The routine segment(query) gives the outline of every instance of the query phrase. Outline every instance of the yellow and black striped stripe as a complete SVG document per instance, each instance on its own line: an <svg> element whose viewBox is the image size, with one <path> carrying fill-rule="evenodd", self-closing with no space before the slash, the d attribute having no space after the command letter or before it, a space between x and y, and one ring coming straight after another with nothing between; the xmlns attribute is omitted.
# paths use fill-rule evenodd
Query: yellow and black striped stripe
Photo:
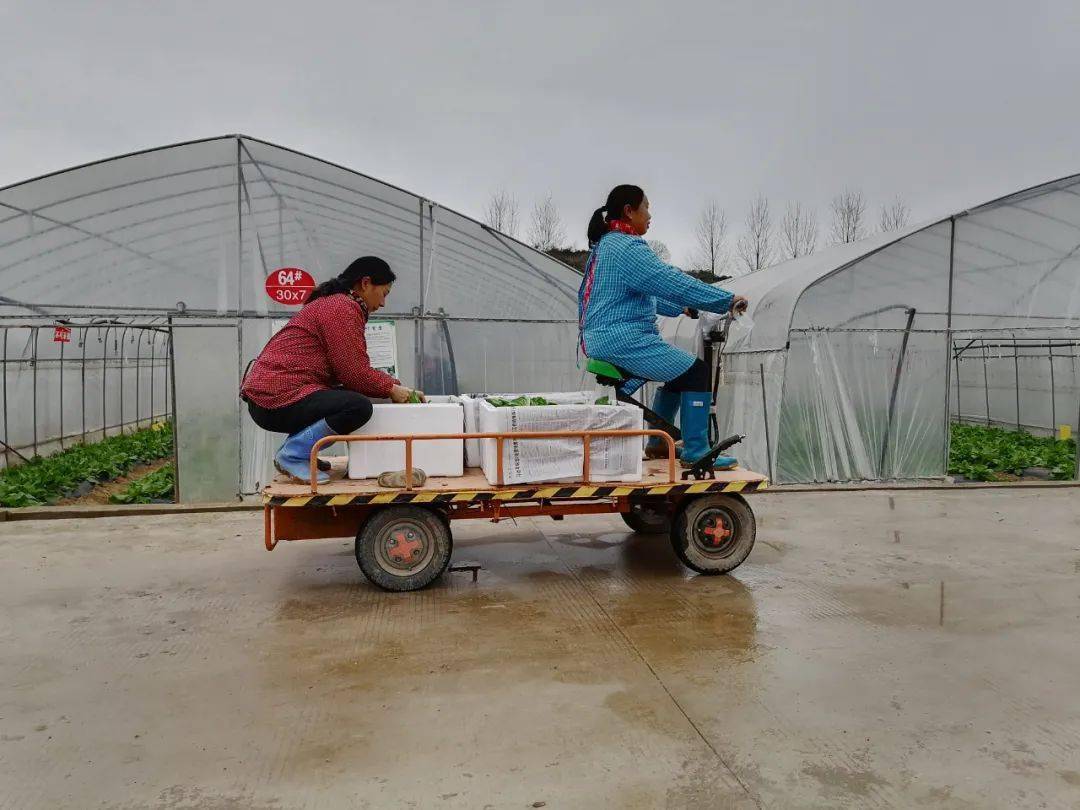
<svg viewBox="0 0 1080 810"><path fill-rule="evenodd" d="M490 501L505 502L547 500L593 499L626 496L657 496L679 494L690 495L708 493L747 493L767 487L767 481L741 481L729 482L709 480L657 485L641 485L627 484L587 486L582 485L533 487L518 489L437 492L431 491L407 492L403 490L349 494L326 494L291 496L264 495L264 504L272 506L305 507L404 504L434 504Z"/></svg>

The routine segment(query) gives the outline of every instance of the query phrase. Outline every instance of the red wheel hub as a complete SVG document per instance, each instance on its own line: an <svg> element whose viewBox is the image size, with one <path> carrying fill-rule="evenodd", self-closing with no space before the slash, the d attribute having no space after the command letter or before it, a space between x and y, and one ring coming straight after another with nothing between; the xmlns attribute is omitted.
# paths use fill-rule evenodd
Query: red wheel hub
<svg viewBox="0 0 1080 810"><path fill-rule="evenodd" d="M392 561L396 563L406 563L421 556L423 549L423 543L412 531L399 530L392 533L391 537L387 542L387 551Z"/></svg>
<svg viewBox="0 0 1080 810"><path fill-rule="evenodd" d="M725 541L731 537L732 533L723 523L715 518L709 518L705 522L701 530L703 535L708 538L707 542L714 546L720 546Z"/></svg>

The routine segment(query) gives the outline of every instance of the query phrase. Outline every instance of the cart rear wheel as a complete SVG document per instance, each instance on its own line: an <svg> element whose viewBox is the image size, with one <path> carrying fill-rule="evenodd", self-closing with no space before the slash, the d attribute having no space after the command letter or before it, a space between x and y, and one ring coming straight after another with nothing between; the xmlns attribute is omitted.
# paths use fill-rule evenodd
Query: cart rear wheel
<svg viewBox="0 0 1080 810"><path fill-rule="evenodd" d="M355 553L358 564L364 574L373 584L390 591L410 591L424 588L440 576L448 565L452 551L452 537L448 523L442 515L432 510L414 506L390 506L375 512L359 531L356 540Z"/></svg>
<svg viewBox="0 0 1080 810"><path fill-rule="evenodd" d="M688 500L679 511L672 527L671 538L674 551L683 564L698 573L710 575L726 573L738 567L752 551L756 535L756 522L751 509L742 499L720 494L702 496Z"/></svg>
<svg viewBox="0 0 1080 810"><path fill-rule="evenodd" d="M671 518L665 502L656 504L645 501L639 501L631 504L630 511L620 513L621 518L628 527L635 532L643 534L660 534L669 533L671 529Z"/></svg>

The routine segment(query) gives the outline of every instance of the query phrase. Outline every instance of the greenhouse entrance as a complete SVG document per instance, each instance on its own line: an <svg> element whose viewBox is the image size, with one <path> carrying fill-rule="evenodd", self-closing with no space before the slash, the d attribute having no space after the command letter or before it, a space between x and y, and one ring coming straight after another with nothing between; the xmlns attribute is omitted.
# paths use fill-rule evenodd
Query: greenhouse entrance
<svg viewBox="0 0 1080 810"><path fill-rule="evenodd" d="M139 319L29 320L0 325L0 431L0 466L10 471L0 481L0 501L7 506L33 506L48 503L77 504L172 502L175 488L173 437L174 391L172 368L172 329L165 318L144 317Z"/></svg>
<svg viewBox="0 0 1080 810"><path fill-rule="evenodd" d="M1019 335L1012 333L957 337L952 341L953 381L950 399L950 474L963 479L984 481L1053 480L1075 480L1078 476L1074 425L1080 423L1080 335Z"/></svg>

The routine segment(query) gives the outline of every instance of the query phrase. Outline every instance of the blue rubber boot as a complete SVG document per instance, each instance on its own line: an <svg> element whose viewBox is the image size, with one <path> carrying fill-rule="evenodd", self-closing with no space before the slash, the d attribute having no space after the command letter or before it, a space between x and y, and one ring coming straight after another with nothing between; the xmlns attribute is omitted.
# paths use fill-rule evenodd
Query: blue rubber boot
<svg viewBox="0 0 1080 810"><path fill-rule="evenodd" d="M684 466L690 466L708 452L710 448L708 440L708 420L712 405L711 394L707 392L683 392L681 396L681 410L680 427L683 438L683 446L681 460ZM727 456L719 456L713 463L713 469L731 469L737 465L737 459Z"/></svg>
<svg viewBox="0 0 1080 810"><path fill-rule="evenodd" d="M289 436L275 455L274 464L279 471L305 483L310 483L310 453L317 440L336 433L323 419ZM316 483L326 483L329 479L329 474L317 471Z"/></svg>
<svg viewBox="0 0 1080 810"><path fill-rule="evenodd" d="M680 395L660 387L655 393L651 408L655 413L673 425L680 406ZM645 447L645 456L649 459L664 459L668 457L666 443L659 437L649 437Z"/></svg>

